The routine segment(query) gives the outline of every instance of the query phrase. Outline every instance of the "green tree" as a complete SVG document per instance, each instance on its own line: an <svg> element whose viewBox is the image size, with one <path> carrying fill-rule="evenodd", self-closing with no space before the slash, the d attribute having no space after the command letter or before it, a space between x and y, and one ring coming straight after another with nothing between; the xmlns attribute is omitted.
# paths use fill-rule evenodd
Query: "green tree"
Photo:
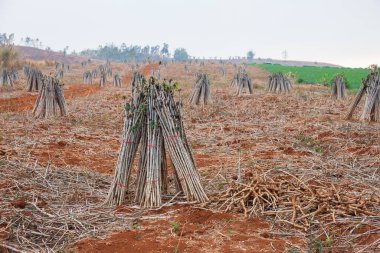
<svg viewBox="0 0 380 253"><path fill-rule="evenodd" d="M186 50L187 49L182 48L179 48L175 49L174 55L174 59L178 61L182 61L190 59L189 58L189 56Z"/></svg>
<svg viewBox="0 0 380 253"><path fill-rule="evenodd" d="M8 45L9 46L1 46L0 49L0 68L10 68L16 66L17 64L18 59L18 55L16 51L14 50L12 46Z"/></svg>
<svg viewBox="0 0 380 253"><path fill-rule="evenodd" d="M5 33L1 34L0 32L0 45L8 45L13 44L14 40L14 33L12 33L7 36L7 34Z"/></svg>
<svg viewBox="0 0 380 253"><path fill-rule="evenodd" d="M162 48L161 50L161 54L164 56L168 57L170 56L169 51L169 45L166 43L164 43Z"/></svg>
<svg viewBox="0 0 380 253"><path fill-rule="evenodd" d="M151 49L150 54L154 56L156 55L159 55L160 50L160 46L158 45L154 46L153 45L150 49L150 51Z"/></svg>
<svg viewBox="0 0 380 253"><path fill-rule="evenodd" d="M32 39L31 38L27 36L25 39L25 45L28 46L30 45Z"/></svg>
<svg viewBox="0 0 380 253"><path fill-rule="evenodd" d="M247 52L247 59L249 60L253 60L255 55L255 53L251 50Z"/></svg>

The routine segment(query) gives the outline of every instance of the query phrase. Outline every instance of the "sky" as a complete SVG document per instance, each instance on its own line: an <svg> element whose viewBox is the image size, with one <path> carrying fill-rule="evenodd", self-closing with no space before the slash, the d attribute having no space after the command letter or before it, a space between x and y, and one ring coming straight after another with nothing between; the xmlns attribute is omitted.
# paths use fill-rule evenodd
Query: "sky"
<svg viewBox="0 0 380 253"><path fill-rule="evenodd" d="M168 43L171 51L179 47L186 48L189 54L196 57L216 57L245 56L249 50L255 51L256 57L282 59L282 51L287 50L288 60L301 60L333 63L351 67L366 67L371 64L380 64L380 0L171 0L34 0L0 0L0 33L15 33L16 43L23 37L39 38L45 46L49 46L54 50L63 50L64 46L69 46L69 52L73 50L78 51L111 43L118 45L124 42L128 45L154 45Z"/></svg>

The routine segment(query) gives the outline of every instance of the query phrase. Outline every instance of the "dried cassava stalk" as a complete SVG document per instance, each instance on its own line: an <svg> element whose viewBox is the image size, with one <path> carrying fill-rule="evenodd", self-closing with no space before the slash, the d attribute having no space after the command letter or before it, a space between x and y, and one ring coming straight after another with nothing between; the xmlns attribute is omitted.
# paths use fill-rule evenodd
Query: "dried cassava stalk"
<svg viewBox="0 0 380 253"><path fill-rule="evenodd" d="M23 71L24 75L28 78L29 77L30 69L31 69L29 65L24 65L23 67Z"/></svg>
<svg viewBox="0 0 380 253"><path fill-rule="evenodd" d="M252 82L251 79L246 72L245 69L240 67L237 73L235 74L231 83L231 87L232 86L237 88L237 96L240 96L244 91L248 89L249 94L252 94L253 92Z"/></svg>
<svg viewBox="0 0 380 253"><path fill-rule="evenodd" d="M93 82L93 73L91 71L87 71L85 72L84 72L83 76L83 80L84 84L92 84Z"/></svg>
<svg viewBox="0 0 380 253"><path fill-rule="evenodd" d="M96 70L95 68L92 72L92 76L93 78L97 78L98 72L97 68Z"/></svg>
<svg viewBox="0 0 380 253"><path fill-rule="evenodd" d="M107 79L107 73L105 71L101 71L100 73L100 77L99 86L102 87L106 85Z"/></svg>
<svg viewBox="0 0 380 253"><path fill-rule="evenodd" d="M58 79L48 76L44 76L42 79L42 86L40 90L32 112L35 118L49 118L57 116L64 116L67 114L66 109L64 96L62 86Z"/></svg>
<svg viewBox="0 0 380 253"><path fill-rule="evenodd" d="M106 68L107 77L112 77L112 70L108 65Z"/></svg>
<svg viewBox="0 0 380 253"><path fill-rule="evenodd" d="M211 97L210 86L210 82L207 74L205 73L197 73L196 76L196 83L190 96L189 102L192 104L198 105L201 103L206 104L210 101Z"/></svg>
<svg viewBox="0 0 380 253"><path fill-rule="evenodd" d="M332 83L332 97L336 99L343 99L347 96L346 83L345 79L343 75L337 75L333 78Z"/></svg>
<svg viewBox="0 0 380 253"><path fill-rule="evenodd" d="M62 69L60 69L56 71L56 76L55 74L56 78L61 78L62 79L64 75L64 70Z"/></svg>
<svg viewBox="0 0 380 253"><path fill-rule="evenodd" d="M115 74L113 80L113 85L116 87L121 87L121 79L119 74Z"/></svg>
<svg viewBox="0 0 380 253"><path fill-rule="evenodd" d="M7 86L13 86L13 83L16 78L17 80L17 72L14 73L12 70L9 70L5 68L0 70L0 85Z"/></svg>
<svg viewBox="0 0 380 253"><path fill-rule="evenodd" d="M310 185L302 182L302 178L288 175L284 174L271 175L263 174L254 176L245 183L233 182L229 188L215 197L216 206L221 210L228 212L235 210L244 213L245 217L260 216L273 216L278 220L285 221L296 228L307 230L311 227L310 220L317 220L321 222L327 218L331 221L335 220L335 215L343 217L350 217L360 215L377 215L378 207L380 203L380 199L377 192L368 192L364 191L359 195L353 195L344 191L338 192L333 184L325 184L321 182Z"/></svg>
<svg viewBox="0 0 380 253"><path fill-rule="evenodd" d="M380 69L376 66L372 66L370 73L367 77L363 82L351 106L347 115L346 114L346 119L350 119L363 96L366 94L366 97L364 105L361 116L361 120L366 121L376 121L376 122L380 120Z"/></svg>
<svg viewBox="0 0 380 253"><path fill-rule="evenodd" d="M142 90L143 83L142 83L144 78L142 74L136 71L134 72L133 72L131 80L132 94L133 98L135 96L133 95L139 94Z"/></svg>
<svg viewBox="0 0 380 253"><path fill-rule="evenodd" d="M128 189L132 166L140 141L142 129L146 125L141 123L145 120L143 97L139 94L132 100L130 104L127 103L125 109L124 128L119 151L119 155L116 166L114 178L111 184L107 199L107 203L111 205L119 205L123 203Z"/></svg>
<svg viewBox="0 0 380 253"><path fill-rule="evenodd" d="M275 73L271 75L270 75L268 83L268 88L267 86L268 91L277 93L290 92L292 85L291 81L287 76L280 72L279 73Z"/></svg>
<svg viewBox="0 0 380 253"><path fill-rule="evenodd" d="M36 69L30 69L29 71L29 75L27 81L27 89L29 92L34 91L38 91L42 85L42 80L43 76L41 72L42 71L40 71Z"/></svg>
<svg viewBox="0 0 380 253"><path fill-rule="evenodd" d="M148 83L137 71L132 78L132 100L126 104L126 113L124 126L123 139L120 150L114 178L107 199L107 203L113 205L122 204L128 189L132 165L138 148L140 146L135 201L144 207L160 206L162 202L162 195L168 192L169 176L166 155L168 153L172 165L174 182L178 183L175 190L183 192L189 201L196 201L203 202L209 200L201 184L200 177L196 169L194 160L184 132L183 124L180 112L180 104L174 101L173 94L176 84L166 83L159 83L157 79L151 78Z"/></svg>

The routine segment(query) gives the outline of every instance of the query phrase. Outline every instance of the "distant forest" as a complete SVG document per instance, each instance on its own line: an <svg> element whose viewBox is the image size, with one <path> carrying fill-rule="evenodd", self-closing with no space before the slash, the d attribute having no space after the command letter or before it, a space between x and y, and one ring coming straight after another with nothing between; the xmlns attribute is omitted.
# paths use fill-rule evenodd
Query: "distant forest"
<svg viewBox="0 0 380 253"><path fill-rule="evenodd" d="M101 46L97 49L88 49L80 52L79 54L86 57L92 58L96 58L112 60L117 61L141 61L149 59L154 60L168 59L172 56L169 51L169 44L164 43L162 47L158 45L154 46L150 46L148 45L143 47L135 45L127 46L124 42L120 47L110 44L112 45ZM176 48L172 57L176 60L186 60L190 58L185 48Z"/></svg>
<svg viewBox="0 0 380 253"><path fill-rule="evenodd" d="M164 42L162 46L158 45L152 46L147 45L145 46L133 45L127 46L126 43L122 43L119 47L113 44L108 44L104 46L100 45L97 49L88 49L78 52L73 51L69 54L69 46L65 46L62 50L58 50L65 55L80 55L85 57L124 62L127 61L133 61L158 60L173 59L177 61L182 61L196 58L190 56L185 48L176 48L172 55L169 50L169 45ZM42 50L53 51L50 47L43 44L39 38L34 38L27 36L26 37L22 37L19 44L24 46L37 48ZM9 34L0 32L0 46L9 45L15 45L15 37L14 33ZM229 59L245 59L252 60L256 54L251 50L247 53L247 57L242 57L238 56L234 57L229 57ZM215 57L210 59L216 60L219 58Z"/></svg>
<svg viewBox="0 0 380 253"><path fill-rule="evenodd" d="M147 45L143 47L142 46L134 45L127 46L124 42L119 47L112 44L108 44L104 46L100 46L96 49L89 49L79 52L80 55L91 58L105 59L109 60L120 61L141 61L149 59L154 60L171 59L172 58L179 61L184 60L191 59L185 48L175 48L173 55L170 54L169 49L169 45L165 42L161 47L160 45L152 46ZM39 38L32 38L28 36L21 39L20 44L23 45L36 48L44 49L50 52L51 48L43 45ZM0 45L9 45L14 44L14 34L12 33L8 35L0 32ZM61 51L64 55L68 54L69 46L67 46ZM74 50L71 54L77 54Z"/></svg>

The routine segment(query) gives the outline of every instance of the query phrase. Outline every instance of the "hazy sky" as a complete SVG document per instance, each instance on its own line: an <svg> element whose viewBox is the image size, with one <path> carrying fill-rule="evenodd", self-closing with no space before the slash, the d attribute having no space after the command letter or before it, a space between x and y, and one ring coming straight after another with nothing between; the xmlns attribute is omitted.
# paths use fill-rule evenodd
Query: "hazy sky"
<svg viewBox="0 0 380 253"><path fill-rule="evenodd" d="M44 44L55 50L61 50L68 44L70 51L96 47L112 42L119 46L123 41L127 44L152 45L168 43L171 51L177 47L185 47L190 55L198 57L215 57L244 56L248 50L253 50L257 57L282 58L282 51L287 50L289 59L328 62L348 66L358 66L365 67L373 63L380 64L380 0L172 0L60 0L0 0L0 33L15 33L17 43L23 37L39 38Z"/></svg>

